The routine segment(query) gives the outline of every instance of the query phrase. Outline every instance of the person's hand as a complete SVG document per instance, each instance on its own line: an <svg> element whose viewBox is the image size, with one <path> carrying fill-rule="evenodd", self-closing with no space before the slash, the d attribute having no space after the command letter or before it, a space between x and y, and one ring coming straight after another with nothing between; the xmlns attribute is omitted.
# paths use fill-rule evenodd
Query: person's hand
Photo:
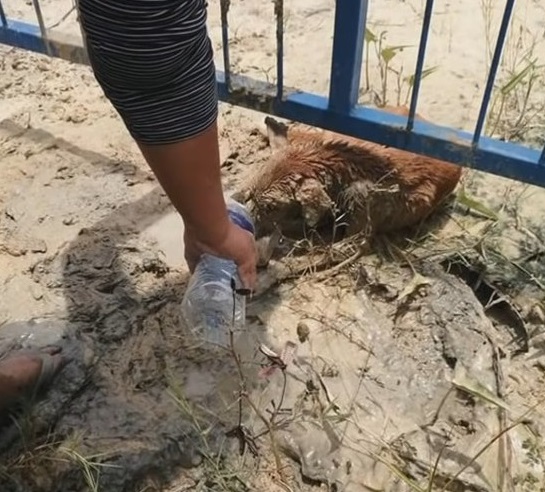
<svg viewBox="0 0 545 492"><path fill-rule="evenodd" d="M205 253L232 260L236 263L239 275L244 287L248 289L253 290L255 286L257 275L256 269L257 261L257 250L255 240L253 235L247 231L232 223L231 222L228 231L224 239L219 245L208 246L199 241L195 233L187 229L184 232L185 254L185 259L192 274L201 255Z"/></svg>

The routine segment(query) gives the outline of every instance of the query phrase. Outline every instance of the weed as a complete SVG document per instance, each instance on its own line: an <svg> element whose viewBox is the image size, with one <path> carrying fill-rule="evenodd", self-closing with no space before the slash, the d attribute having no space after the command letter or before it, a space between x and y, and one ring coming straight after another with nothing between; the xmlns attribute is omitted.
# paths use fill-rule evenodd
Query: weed
<svg viewBox="0 0 545 492"><path fill-rule="evenodd" d="M29 443L23 451L8 459L6 465L0 468L0 477L17 484L17 476L22 477L26 475L32 476L36 474L36 470L42 470L47 475L52 464L65 465L70 469L79 470L85 484L90 492L99 492L100 469L117 467L113 465L105 463L106 459L116 452L100 453L84 453L83 448L83 436L76 433L63 440L55 440L54 436L49 436L41 442L35 440Z"/></svg>
<svg viewBox="0 0 545 492"><path fill-rule="evenodd" d="M81 452L80 447L81 440L76 434L73 438L66 441L59 446L56 450L55 456L50 457L52 460L65 461L79 469L90 492L99 492L99 485L100 469L108 467L114 467L114 465L109 465L102 462L111 454L109 453L95 453L87 455Z"/></svg>
<svg viewBox="0 0 545 492"><path fill-rule="evenodd" d="M487 75L489 70L494 48L493 47L492 26L493 8L494 0L480 0L481 7L481 11L485 25L485 37L486 47L485 51L486 61L486 72L485 76Z"/></svg>
<svg viewBox="0 0 545 492"><path fill-rule="evenodd" d="M504 55L502 59L486 124L485 133L490 136L496 136L509 141L521 141L534 140L533 134L535 129L545 129L543 122L543 114L545 107L543 100L542 93L545 88L545 66L541 56L543 40L538 39L537 35L529 31L521 20L514 18L504 49ZM491 31L493 11L492 0L481 0L481 9L485 24L487 48L486 46L487 74L489 67L492 48Z"/></svg>
<svg viewBox="0 0 545 492"><path fill-rule="evenodd" d="M365 48L366 52L364 69L365 77L365 87L364 92L374 92L377 106L386 106L389 102L389 91L391 83L390 75L395 76L396 90L396 105L407 104L408 103L415 79L415 74L409 75L404 75L404 68L402 63L396 68L392 65L398 55L406 49L412 47L409 45L389 45L385 43L387 35L387 31L382 31L377 35L366 26L365 35ZM373 53L377 62L380 81L380 91L376 92L372 90L370 78L371 50L373 46ZM435 66L423 70L421 76L421 80L433 74L439 68Z"/></svg>

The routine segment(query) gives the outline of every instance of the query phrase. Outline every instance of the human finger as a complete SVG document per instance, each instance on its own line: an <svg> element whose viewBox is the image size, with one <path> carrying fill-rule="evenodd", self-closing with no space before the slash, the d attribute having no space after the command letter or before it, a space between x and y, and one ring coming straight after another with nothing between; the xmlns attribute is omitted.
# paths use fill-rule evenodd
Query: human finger
<svg viewBox="0 0 545 492"><path fill-rule="evenodd" d="M238 265L238 270L240 278L244 288L251 290L254 290L257 280L257 251L255 245L252 240L252 246L249 248L247 253L242 260Z"/></svg>
<svg viewBox="0 0 545 492"><path fill-rule="evenodd" d="M243 285L243 288L252 291L254 290L257 279L257 273L254 265L248 262L246 262L238 266L238 271L240 279Z"/></svg>

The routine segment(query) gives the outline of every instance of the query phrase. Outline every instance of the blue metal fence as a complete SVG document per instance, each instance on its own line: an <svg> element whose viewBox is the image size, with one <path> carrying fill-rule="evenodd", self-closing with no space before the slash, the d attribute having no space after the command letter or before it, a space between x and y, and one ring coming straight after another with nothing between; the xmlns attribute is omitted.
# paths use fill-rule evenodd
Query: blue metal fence
<svg viewBox="0 0 545 492"><path fill-rule="evenodd" d="M274 0L274 11L276 18L277 64L277 81L275 85L232 73L230 67L228 17L230 0L220 0L223 48L224 72L218 72L219 99L226 102L386 145L445 160L464 166L520 181L545 187L545 149L538 151L522 145L485 137L482 133L513 11L515 0L507 0L474 132L470 133L415 120L417 106L434 1L430 0L426 3L408 118L392 114L382 110L357 104L363 53L364 36L369 0L336 0L335 22L329 98L284 87L283 50L283 0ZM6 17L0 1L0 43L9 45L79 63L87 63L85 51L79 40L70 40L58 33L45 28L38 1L33 0L38 22L38 26Z"/></svg>

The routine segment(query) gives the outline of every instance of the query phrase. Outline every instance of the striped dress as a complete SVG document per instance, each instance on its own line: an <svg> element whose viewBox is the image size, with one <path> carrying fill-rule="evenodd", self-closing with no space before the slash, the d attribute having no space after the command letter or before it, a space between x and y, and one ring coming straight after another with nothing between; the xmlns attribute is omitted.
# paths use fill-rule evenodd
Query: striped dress
<svg viewBox="0 0 545 492"><path fill-rule="evenodd" d="M212 45L206 29L207 5L206 0L78 0L79 17L89 58L94 74L104 93L120 115L133 138L139 143L150 145L175 143L192 137L206 130L217 119L218 103Z"/></svg>

